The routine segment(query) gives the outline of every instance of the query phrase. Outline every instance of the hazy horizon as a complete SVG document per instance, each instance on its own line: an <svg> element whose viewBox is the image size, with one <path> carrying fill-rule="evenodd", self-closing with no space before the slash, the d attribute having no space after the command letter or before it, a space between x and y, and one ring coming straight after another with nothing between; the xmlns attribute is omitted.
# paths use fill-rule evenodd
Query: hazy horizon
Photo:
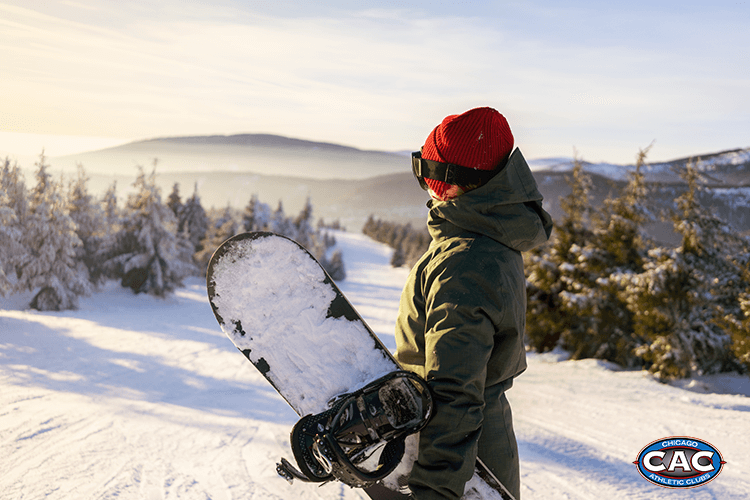
<svg viewBox="0 0 750 500"><path fill-rule="evenodd" d="M42 151L47 158L60 158L95 152L129 144L157 139L188 137L187 135L166 135L158 137L146 137L134 139L126 139L95 137L6 132L0 131L0 157L18 161L23 169L31 169ZM548 160L571 159L577 154L581 160L593 163L604 163L615 165L633 165L636 156L635 152L630 160L619 163L605 159L595 162L581 155L575 148L567 153L562 151L558 154L541 157L527 157L527 161L539 163L532 166L532 170L541 169ZM313 141L349 147L369 152L402 153L406 150L362 149L351 145L338 143L333 140ZM654 160L647 158L647 163L666 162L691 157L691 154L679 154L676 156ZM737 149L750 149L745 145L738 145L719 151L702 151L695 157ZM308 138L277 134L263 134L308 141ZM248 134L240 132L235 134L207 134L198 136L230 136ZM110 172L114 175L128 175L132 172ZM520 148L525 151L522 145L516 144ZM66 166L63 170L70 170ZM229 168L228 171L237 170ZM192 171L188 168L184 171Z"/></svg>

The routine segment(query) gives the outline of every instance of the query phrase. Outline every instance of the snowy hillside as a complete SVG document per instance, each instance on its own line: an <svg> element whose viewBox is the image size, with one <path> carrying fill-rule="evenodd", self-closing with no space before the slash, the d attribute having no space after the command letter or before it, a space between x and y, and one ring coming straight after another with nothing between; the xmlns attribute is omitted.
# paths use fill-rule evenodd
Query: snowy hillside
<svg viewBox="0 0 750 500"><path fill-rule="evenodd" d="M112 282L96 295L82 300L79 311L46 314L22 309L26 296L0 299L0 499L182 499L364 499L360 492L335 484L318 487L284 481L275 475L275 463L282 455L291 458L287 437L296 415L222 334L209 308L203 283L195 278L166 301L132 293ZM741 499L750 498L750 432L750 389L747 378L723 376L685 382L685 389L657 383L640 372L614 370L597 361L561 361L558 355L530 355L529 367L510 392L521 455L523 499ZM336 235L347 266L347 279L340 286L388 346L394 348L392 331L406 270L389 268L390 250L353 233ZM708 441L721 451L727 464L719 477L708 485L688 491L662 489L643 480L633 463L640 449L656 439L683 434Z"/></svg>

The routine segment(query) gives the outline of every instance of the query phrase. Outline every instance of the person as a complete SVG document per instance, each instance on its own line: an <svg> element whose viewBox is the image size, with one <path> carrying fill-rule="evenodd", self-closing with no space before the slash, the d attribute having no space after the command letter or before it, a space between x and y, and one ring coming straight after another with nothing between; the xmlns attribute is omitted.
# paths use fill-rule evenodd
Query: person
<svg viewBox="0 0 750 500"><path fill-rule="evenodd" d="M506 118L495 109L484 107L447 117L429 134L420 152L412 154L412 168L420 184L431 195L427 225L432 238L430 247L412 269L402 293L396 327L396 357L401 366L425 378L432 390L435 405L433 417L419 435L418 455L407 483L414 499L423 500L460 498L479 458L517 499L521 493L518 453L506 391L526 367L524 336L526 305L525 279L521 253L549 240L553 222L542 206L542 198L531 172L520 151L514 148L514 139Z"/></svg>

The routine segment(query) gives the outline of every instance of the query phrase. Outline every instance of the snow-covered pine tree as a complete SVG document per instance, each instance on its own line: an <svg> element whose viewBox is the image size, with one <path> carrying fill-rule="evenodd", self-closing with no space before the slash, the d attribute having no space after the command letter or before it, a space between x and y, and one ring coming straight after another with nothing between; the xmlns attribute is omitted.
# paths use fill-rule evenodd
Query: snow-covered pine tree
<svg viewBox="0 0 750 500"><path fill-rule="evenodd" d="M644 223L652 221L651 211L648 207L647 190L642 170L649 147L638 152L635 169L628 174L628 183L618 195L607 197L600 211L591 213L590 224L593 231L585 245L572 248L572 253L577 254L577 258L568 262L576 268L569 278L567 289L560 293L563 307L577 314L582 328L563 331L561 346L571 352L572 359L591 358L609 360L628 367L640 365L642 361L633 353L644 341L633 332L633 314L621 297L618 281L610 278L625 273L638 273L642 271L643 260L650 245L642 229Z"/></svg>
<svg viewBox="0 0 750 500"><path fill-rule="evenodd" d="M270 231L294 239L294 227L285 214L282 201L280 199L276 208L271 217L269 228Z"/></svg>
<svg viewBox="0 0 750 500"><path fill-rule="evenodd" d="M719 307L717 311L719 316L716 322L730 334L732 341L730 349L740 366L740 369L746 373L750 373L750 241L745 238L743 250L735 256L732 260L741 273L736 287L736 294L737 302L736 307L728 308Z"/></svg>
<svg viewBox="0 0 750 500"><path fill-rule="evenodd" d="M313 227L313 207L309 196L304 206L297 217L293 220L294 235L290 236L307 249L312 246L315 235L315 231Z"/></svg>
<svg viewBox="0 0 750 500"><path fill-rule="evenodd" d="M395 249L391 257L390 265L397 268L403 266L406 262L404 250L402 245L398 245Z"/></svg>
<svg viewBox="0 0 750 500"><path fill-rule="evenodd" d="M236 210L232 208L230 204L228 204L224 209L218 210L212 207L207 213L207 215L209 222L209 226L214 225L217 227L222 227L226 222L231 222L236 231L232 234L237 234L240 230L241 226L241 222L237 222L240 220Z"/></svg>
<svg viewBox="0 0 750 500"><path fill-rule="evenodd" d="M205 210L202 206L200 200L197 183L196 183L193 195L187 199L179 212L178 219L178 233L188 240L193 248L193 253L200 251L202 249L201 242L205 236L208 229L209 222Z"/></svg>
<svg viewBox="0 0 750 500"><path fill-rule="evenodd" d="M201 249L193 256L200 271L205 275L209 261L215 250L227 239L238 233L239 225L235 219L231 207L227 206L222 213L208 215L209 220L208 229L201 243Z"/></svg>
<svg viewBox="0 0 750 500"><path fill-rule="evenodd" d="M22 257L25 249L22 243L23 222L27 216L27 195L24 180L17 163L12 164L7 157L3 162L0 171L0 295L4 295L12 289L16 279L16 265Z"/></svg>
<svg viewBox="0 0 750 500"><path fill-rule="evenodd" d="M18 246L21 233L17 223L17 218L15 213L11 208L8 194L4 190L0 190L0 295L4 296L12 287L12 282L7 275L13 272L13 268L10 264Z"/></svg>
<svg viewBox="0 0 750 500"><path fill-rule="evenodd" d="M321 265L334 281L343 281L346 277L342 252L339 250L335 250L331 255L330 259L324 256L320 260Z"/></svg>
<svg viewBox="0 0 750 500"><path fill-rule="evenodd" d="M177 221L171 209L161 202L160 191L155 182L155 172L147 176L141 166L134 185L136 191L129 195L124 212L121 230L107 244L105 268L111 277L120 278L123 286L129 287L136 293L148 293L162 297L181 285L184 278L196 270L192 262L192 251L182 238L177 236Z"/></svg>
<svg viewBox="0 0 750 500"><path fill-rule="evenodd" d="M68 214L62 194L60 184L54 181L48 171L49 166L42 151L36 164L37 170L35 175L37 182L30 194L29 213L24 226L24 245L27 250L17 267L18 279L16 286L18 290L37 291L29 306L39 310L63 310L76 308L78 304L78 297L90 293L90 286L87 274L76 258L81 242L75 231L75 224Z"/></svg>
<svg viewBox="0 0 750 500"><path fill-rule="evenodd" d="M103 238L108 238L113 234L117 233L121 228L121 222L120 209L118 205L118 200L116 192L116 181L114 181L106 191L101 201L101 205L104 221L104 233Z"/></svg>
<svg viewBox="0 0 750 500"><path fill-rule="evenodd" d="M729 349L737 363L739 372L750 373L750 237L739 238L743 247L730 258L731 262L737 269L739 274L736 281L732 283L736 300L731 307L716 306L716 324L729 334L731 341Z"/></svg>
<svg viewBox="0 0 750 500"><path fill-rule="evenodd" d="M104 278L121 279L122 276L117 275L109 261L116 254L120 244L122 225L122 217L116 192L117 182L113 181L101 199L101 208L103 216L103 232L95 259L98 265L96 272Z"/></svg>
<svg viewBox="0 0 750 500"><path fill-rule="evenodd" d="M583 169L583 164L575 157L572 173L568 180L572 193L560 200L564 215L555 228L551 242L526 254L527 295L528 299L526 336L530 347L540 352L552 350L565 338L568 342L577 337L585 338L595 333L596 319L581 316L580 311L589 307L592 283L597 279L584 268L577 267L579 262L589 257L588 249L593 239L593 233L588 226L592 209L589 199L592 179Z"/></svg>
<svg viewBox="0 0 750 500"><path fill-rule="evenodd" d="M636 350L656 377L663 380L717 372L733 368L734 361L730 354L730 336L717 322L717 308L728 308L736 304L737 290L732 284L737 282L739 271L728 259L736 247L737 241L725 223L702 208L698 201L700 171L691 161L681 174L687 185L687 190L675 200L677 209L673 217L675 231L682 236L682 243L676 248L654 248L649 251L641 273L624 273L616 277L622 288L621 295L632 312L635 334L647 341Z"/></svg>
<svg viewBox="0 0 750 500"><path fill-rule="evenodd" d="M259 203L257 195L253 193L245 208L242 217L242 225L245 232L249 232L263 230L256 220L256 214Z"/></svg>
<svg viewBox="0 0 750 500"><path fill-rule="evenodd" d="M628 175L628 182L620 194L605 200L603 210L599 213L594 215L598 246L610 256L610 268L603 276L608 276L613 269L636 270L641 268L646 248L653 246L653 242L649 241L643 230L643 225L656 221L656 216L649 204L648 196L649 190L642 172L646 157L652 145L637 153L635 168Z"/></svg>
<svg viewBox="0 0 750 500"><path fill-rule="evenodd" d="M272 227L274 215L271 208L268 204L259 201L258 197L254 193L249 201L242 214L242 227L245 232L260 231L273 231ZM283 214L283 208L281 213Z"/></svg>
<svg viewBox="0 0 750 500"><path fill-rule="evenodd" d="M77 164L77 178L69 184L67 199L67 208L70 216L76 226L76 233L83 244L77 249L77 259L85 268L91 282L95 285L100 283L103 279L101 264L97 259L101 242L106 233L105 218L100 204L94 202L93 196L88 193L88 178L82 165Z"/></svg>
<svg viewBox="0 0 750 500"><path fill-rule="evenodd" d="M6 275L13 271L7 264L11 262L11 256L15 253L15 249L21 234L17 225L17 218L14 211L10 207L9 197L5 191L0 190L0 264L0 295L4 296L11 289L12 283Z"/></svg>
<svg viewBox="0 0 750 500"><path fill-rule="evenodd" d="M8 195L7 199L10 207L19 219L19 223L23 223L28 214L28 194L24 178L19 165L15 162L11 163L7 157L3 162L0 174L0 188Z"/></svg>
<svg viewBox="0 0 750 500"><path fill-rule="evenodd" d="M167 205L172 211L175 216L179 219L181 211L183 207L179 191L179 183L175 182L173 186L173 190L168 197L167 201Z"/></svg>

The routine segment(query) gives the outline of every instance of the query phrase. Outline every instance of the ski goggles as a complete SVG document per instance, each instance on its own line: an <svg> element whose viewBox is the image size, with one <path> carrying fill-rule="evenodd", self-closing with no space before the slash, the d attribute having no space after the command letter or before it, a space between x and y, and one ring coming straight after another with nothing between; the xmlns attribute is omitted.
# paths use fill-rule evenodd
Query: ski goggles
<svg viewBox="0 0 750 500"><path fill-rule="evenodd" d="M447 183L447 184L470 187L476 187L485 184L501 170L504 164L499 165L494 170L482 170L460 166L455 164L435 161L422 158L421 151L411 153L412 167L412 172L424 191L430 189L424 179L427 178Z"/></svg>

